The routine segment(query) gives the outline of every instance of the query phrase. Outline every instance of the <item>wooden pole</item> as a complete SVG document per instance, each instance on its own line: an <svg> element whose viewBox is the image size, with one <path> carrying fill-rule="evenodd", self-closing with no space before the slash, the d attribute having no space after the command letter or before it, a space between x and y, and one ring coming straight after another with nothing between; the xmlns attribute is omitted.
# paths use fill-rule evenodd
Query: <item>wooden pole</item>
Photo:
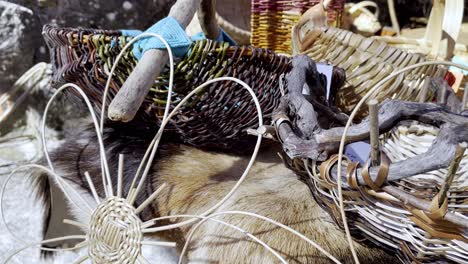
<svg viewBox="0 0 468 264"><path fill-rule="evenodd" d="M197 12L199 22L204 33L207 39L217 39L220 33L220 29L216 17L216 0L201 0L200 7Z"/></svg>
<svg viewBox="0 0 468 264"><path fill-rule="evenodd" d="M123 85L109 106L108 113L109 120L127 122L132 120L136 114L154 81L159 75L166 64L168 60L168 53L164 50L151 49L145 52L133 71ZM196 10L200 5L200 0L178 0L171 8L169 15L178 21L181 27L185 29L192 19ZM204 0L208 2L203 7L207 9L203 11L207 17L216 18L215 14L209 15L210 10L214 10L214 7L210 8L210 2L212 5L212 0Z"/></svg>
<svg viewBox="0 0 468 264"><path fill-rule="evenodd" d="M369 112L369 122L371 150L371 158L372 166L378 166L380 163L380 158L379 135L379 131L378 108L378 101L375 99L373 99L368 102Z"/></svg>
<svg viewBox="0 0 468 264"><path fill-rule="evenodd" d="M439 208L443 203L446 198L447 198L447 194L455 176L460 163L462 158L463 158L465 151L467 147L467 143L463 142L457 146L454 158L450 164L447 173L447 175L443 183L439 192Z"/></svg>

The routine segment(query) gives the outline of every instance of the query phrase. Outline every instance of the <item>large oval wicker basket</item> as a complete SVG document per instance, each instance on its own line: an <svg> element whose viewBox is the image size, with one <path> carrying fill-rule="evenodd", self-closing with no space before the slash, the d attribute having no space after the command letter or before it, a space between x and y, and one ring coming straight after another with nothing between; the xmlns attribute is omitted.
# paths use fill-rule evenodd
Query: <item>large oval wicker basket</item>
<svg viewBox="0 0 468 264"><path fill-rule="evenodd" d="M426 57L420 54L405 52L382 41L361 36L348 31L336 28L322 28L310 26L306 24L300 29L293 28L293 40L294 54L302 53L307 55L317 62L328 62L345 70L347 76L345 85L338 94L337 104L344 112L351 112L359 100L379 81L394 71L413 64L425 61ZM428 65L402 74L385 84L381 91L374 98L380 101L390 98L413 101L419 98L426 76L433 77L444 75L447 71L436 65ZM430 100L433 96L430 91L424 100ZM367 113L363 110L360 115L361 118Z"/></svg>
<svg viewBox="0 0 468 264"><path fill-rule="evenodd" d="M436 217L428 217L427 213L410 206L403 201L382 190L376 191L366 187L359 188L343 187L343 195L347 217L351 232L355 238L367 239L391 251L395 251L404 263L424 263L447 262L468 263L468 229ZM347 78L345 86L338 95L337 103L343 111L351 112L359 100L381 79L396 70L426 60L425 55L404 52L379 40L366 38L341 29L331 28L319 28L307 27L293 30L293 43L296 53L303 53L318 61L326 61L345 69ZM414 123L400 126L380 138L383 150L393 163L426 152L433 142L439 130L434 127ZM308 184L315 198L334 218L337 224L343 226L341 216L336 182L330 181L319 169L321 164L307 159L299 158L287 161L293 170L297 172ZM447 71L443 67L428 66L417 68L386 83L379 93L373 96L380 101L389 98L411 101L432 101L434 92L421 93L426 77L444 76ZM406 193L428 203L433 202L446 178L447 169L442 169L388 183ZM466 153L449 189L447 211L468 217L468 157ZM360 117L364 117L367 112L363 109L360 113ZM349 164L344 160L344 167ZM426 98L420 98L424 93Z"/></svg>

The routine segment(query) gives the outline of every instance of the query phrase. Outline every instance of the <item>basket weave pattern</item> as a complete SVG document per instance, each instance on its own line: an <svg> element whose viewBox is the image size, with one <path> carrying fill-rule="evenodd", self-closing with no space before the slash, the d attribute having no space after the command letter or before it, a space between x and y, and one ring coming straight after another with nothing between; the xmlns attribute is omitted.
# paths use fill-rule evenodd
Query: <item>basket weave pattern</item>
<svg viewBox="0 0 468 264"><path fill-rule="evenodd" d="M253 88L260 102L266 122L271 118L271 114L278 104L281 96L280 85L282 75L290 71L290 59L267 50L250 47L230 47L226 44L208 40L203 40L194 43L187 55L176 64L175 69L172 102L174 106L197 86L211 79L222 76L229 76L239 78ZM231 150L246 151L246 145L254 144L255 138L246 135L246 129L257 126L255 106L251 100L249 93L238 84L228 81L211 84L202 92L194 96L172 120L167 130L174 132L181 141L195 146ZM67 28L63 29L46 26L43 31L44 37L49 47L54 68L53 85L56 86L67 82L74 83L84 88L86 92L92 99L98 112L101 107L101 102L106 81L114 60L130 38L122 36L119 31L84 30ZM168 91L169 69L167 69L158 77L145 100L137 119L159 125L163 115ZM137 62L130 49L122 58L117 67L110 86L107 102L110 102L134 68Z"/></svg>
<svg viewBox="0 0 468 264"><path fill-rule="evenodd" d="M251 0L251 29L252 27L251 41L252 45L256 47L267 48L279 53L291 54L291 29L296 23L304 12L315 5L320 3L320 0L297 0L287 1L265 0ZM332 2L328 9L327 14L328 21L331 26L338 26L344 7L344 1L337 0Z"/></svg>
<svg viewBox="0 0 468 264"><path fill-rule="evenodd" d="M405 205L405 203L382 191L374 191L366 186L356 189L348 187L342 189L350 229L354 237L366 239L399 255L403 262L429 263L452 260L458 263L464 263L468 261L468 240L466 236L466 230L442 220L435 220L429 225L424 222L424 214L420 211ZM407 126L400 126L385 135L381 140L383 150L392 162L404 160L427 151L435 139L439 129L426 125L412 124ZM290 161L292 168L302 176L310 186L315 198L330 214L338 225L342 225L337 192L337 184L328 177L319 173L318 164L310 161L297 160ZM394 182L388 183L422 199L430 201L436 196L446 177L447 169L441 169ZM468 212L466 205L468 201L468 157L465 153L452 184L449 189L448 210L457 212L467 216ZM344 160L344 166L349 166L348 160Z"/></svg>
<svg viewBox="0 0 468 264"><path fill-rule="evenodd" d="M308 38L309 44L294 52L300 52L306 54L317 62L329 62L344 69L346 73L346 84L339 90L337 105L345 112L351 112L359 100L379 81L396 70L420 62L426 61L426 57L420 54L406 52L393 47L382 41L361 36L345 30L334 28L318 28L310 27L305 35L313 36L313 40ZM446 72L435 65L430 65L423 67L417 68L401 75L384 84L379 93L374 95L375 99L382 101L389 98L411 101L416 101L419 95L426 76L442 76ZM430 91L425 101L430 101L433 95ZM362 110L360 116L364 116L367 110ZM302 47L298 42L295 47Z"/></svg>

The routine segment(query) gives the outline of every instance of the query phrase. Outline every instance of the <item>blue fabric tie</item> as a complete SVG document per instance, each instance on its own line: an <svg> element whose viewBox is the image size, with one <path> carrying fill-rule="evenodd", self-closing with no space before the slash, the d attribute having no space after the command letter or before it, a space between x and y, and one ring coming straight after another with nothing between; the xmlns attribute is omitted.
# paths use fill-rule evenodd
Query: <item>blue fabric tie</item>
<svg viewBox="0 0 468 264"><path fill-rule="evenodd" d="M198 40L207 38L202 32L197 34L191 38L187 35L185 31L175 19L171 17L166 17L155 24L146 30L145 33L154 33L159 35L165 39L171 48L175 57L183 57L191 46L192 40ZM149 36L148 37L144 37L136 41L133 45L132 51L135 57L140 60L144 52L150 49L166 49L165 45L161 41L160 39ZM222 41L229 42L231 46L236 44L229 35L220 29L220 34L216 41ZM123 36L135 37L142 33L142 31L136 30L121 30Z"/></svg>
<svg viewBox="0 0 468 264"><path fill-rule="evenodd" d="M119 30L122 32L123 36L135 37L143 32L141 30L131 29L122 29L124 30Z"/></svg>
<svg viewBox="0 0 468 264"><path fill-rule="evenodd" d="M220 34L216 40L216 41L221 42L228 42L231 46L235 46L237 45L233 39L225 32L221 29L220 30ZM206 37L203 32L200 32L190 38L194 41L205 39L206 39Z"/></svg>
<svg viewBox="0 0 468 264"><path fill-rule="evenodd" d="M178 57L182 57L190 46L192 42L185 32L179 24L174 18L170 17L166 17L155 24L146 30L145 33L154 33L160 35L169 45L172 49L173 54ZM136 41L133 46L133 53L136 58L140 60L144 52L150 49L166 49L165 45L161 41L160 39L154 37L148 36L149 37L144 37ZM138 32L134 30L125 30L121 33L126 36L136 36Z"/></svg>

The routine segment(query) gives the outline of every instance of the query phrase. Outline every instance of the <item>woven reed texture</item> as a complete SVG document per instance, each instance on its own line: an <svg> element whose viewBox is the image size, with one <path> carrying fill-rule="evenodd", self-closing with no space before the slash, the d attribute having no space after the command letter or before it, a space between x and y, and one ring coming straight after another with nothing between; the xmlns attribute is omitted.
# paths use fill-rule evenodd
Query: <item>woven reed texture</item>
<svg viewBox="0 0 468 264"><path fill-rule="evenodd" d="M100 203L92 215L90 223L90 228L88 233L89 249L89 255L94 263L118 263L127 264L136 263L137 258L141 253L141 244L143 237L141 229L142 222L135 212L135 208L127 203L127 199L112 196Z"/></svg>
<svg viewBox="0 0 468 264"><path fill-rule="evenodd" d="M394 198L383 191L374 191L367 187L356 189L344 186L343 193L346 214L352 235L358 239L366 239L380 246L396 253L404 263L429 263L453 261L459 263L466 263L468 259L468 241L465 229L442 220L433 220L430 225L424 224L419 210L412 209L403 202ZM438 129L430 126L418 124L412 124L404 126L400 126L380 138L384 153L394 162L407 159L427 151L438 133ZM290 162L293 169L303 177L310 187L316 200L329 212L338 225L342 227L342 221L339 206L336 183L325 176L320 174L318 166L315 162L297 159ZM441 169L394 182L388 183L429 202L437 195L446 177L447 169ZM466 205L468 201L468 154L465 153L449 191L448 198L448 210L468 216L468 209ZM345 160L343 164L346 168L350 164Z"/></svg>
<svg viewBox="0 0 468 264"><path fill-rule="evenodd" d="M405 52L389 45L385 42L365 37L345 30L334 28L321 28L311 27L302 30L304 35L300 36L298 34L294 36L295 53L304 53L317 62L329 62L344 69L346 73L346 83L340 90L337 97L337 104L341 110L347 113L351 112L362 97L379 81L396 70L417 63L426 61L425 55ZM445 75L446 70L436 65L429 65L403 73L396 78L384 84L379 93L374 95L375 99L382 101L389 98L411 101L416 101L424 84L425 76L435 77ZM362 109L359 115L362 119L366 114L367 109ZM430 90L425 101L430 101L433 95Z"/></svg>
<svg viewBox="0 0 468 264"><path fill-rule="evenodd" d="M219 43L208 40L194 42L190 52L176 64L172 101L174 106L194 88L211 79L222 76L229 76L241 79L253 88L260 102L265 122L269 122L272 112L279 103L281 92L279 87L282 80L281 76L290 70L290 58L283 56L279 56L268 50L249 47L229 47L227 43ZM193 97L190 101L171 121L168 132L173 132L181 141L195 146L245 152L251 149L247 147L254 144L256 138L246 135L246 129L258 126L255 107L248 92L236 83L224 81L209 85L204 91ZM54 69L53 84L55 86L68 82L74 83L82 87L94 103L98 112L101 107L102 95L109 72L116 57L130 38L122 36L119 31L82 30L68 28L62 29L46 26L43 31L44 37L49 48ZM137 116L138 120L159 125L166 103L169 73L168 67L156 81ZM134 68L137 62L130 49L122 58L115 72L107 101L110 102Z"/></svg>
<svg viewBox="0 0 468 264"><path fill-rule="evenodd" d="M376 193L363 188L358 190L345 189L344 194L353 233L357 238L364 238L390 250L395 250L404 260L415 259L419 261L448 260L466 260L466 240L460 239L433 237L415 222L408 208L381 192ZM271 114L278 104L281 97L280 85L287 85L280 80L282 75L290 71L290 59L267 50L248 47L229 47L225 44L206 40L194 44L190 52L176 64L174 84L173 105L195 87L207 80L220 76L235 76L252 86L260 100L266 124L270 121ZM396 69L425 60L424 56L403 52L377 40L364 38L347 31L332 28L324 29L310 29L312 41L307 42L304 52L317 61L328 61L344 68L347 73L347 84L339 95L338 101L342 109L349 111L364 93L385 76ZM256 112L247 93L231 82L224 82L209 87L193 99L175 118L170 127L183 141L196 146L232 150L236 148L245 148L249 137L245 135L245 129L256 126ZM105 82L112 64L124 44L130 40L116 31L105 31L47 28L43 32L49 46L54 66L54 85L66 82L76 83L82 87L99 109ZM317 164L299 159L289 161L293 169L307 181L317 201L323 205L340 224L336 193L336 183L325 181L323 176L317 174ZM410 100L415 100L419 94L424 77L439 75L441 71L433 65L401 75L383 89L378 98L389 97ZM167 95L168 75L167 69L156 81L138 116L143 121L159 124ZM425 199L430 199L440 187L441 173L430 176L425 175L412 177L394 184ZM415 152L424 151L428 143L415 142L407 143L406 137L393 133L387 138L398 138L394 142L386 140L386 151L393 161L411 156L408 146ZM137 62L129 50L117 68L108 100L112 99ZM450 189L449 208L458 210L466 200L466 175L460 171ZM451 234L461 233L452 226L448 226ZM396 150L391 150L392 143L401 146ZM307 173L306 166L311 172L311 176ZM465 159L461 167L465 170Z"/></svg>
<svg viewBox="0 0 468 264"><path fill-rule="evenodd" d="M278 53L291 54L291 30L302 14L315 5L320 3L320 0L295 0L287 1L265 0L252 0L251 5L251 44L256 47L270 49ZM344 0L335 0L330 5L327 12L328 21L331 26L339 26L341 20L341 16L344 9Z"/></svg>

